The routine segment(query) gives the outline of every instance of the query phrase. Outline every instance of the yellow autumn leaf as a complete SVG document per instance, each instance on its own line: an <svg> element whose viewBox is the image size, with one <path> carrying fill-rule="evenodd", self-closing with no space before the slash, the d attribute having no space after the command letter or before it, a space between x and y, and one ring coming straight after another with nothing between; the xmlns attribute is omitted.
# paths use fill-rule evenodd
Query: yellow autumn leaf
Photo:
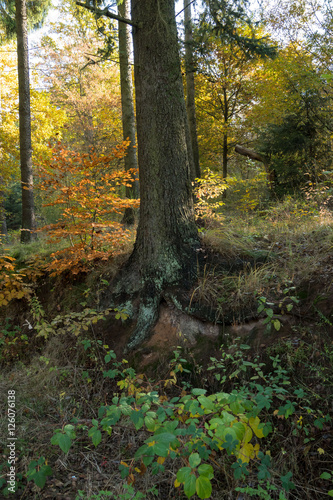
<svg viewBox="0 0 333 500"><path fill-rule="evenodd" d="M317 449L317 450L320 455L325 454L325 453L324 449L320 448Z"/></svg>
<svg viewBox="0 0 333 500"><path fill-rule="evenodd" d="M247 424L246 429L242 442L242 444L246 444L250 442L252 438L253 434L253 433L250 427Z"/></svg>
<svg viewBox="0 0 333 500"><path fill-rule="evenodd" d="M255 417L254 419L253 417L249 419L249 425L256 436L256 437L261 438L265 437L264 436L262 429L259 429L258 427L260 423L260 421L259 417Z"/></svg>
<svg viewBox="0 0 333 500"><path fill-rule="evenodd" d="M165 457L158 457L157 459L157 463L162 465L164 463L165 459Z"/></svg>
<svg viewBox="0 0 333 500"><path fill-rule="evenodd" d="M177 479L175 479L174 484L174 485L177 489L181 484Z"/></svg>
<svg viewBox="0 0 333 500"><path fill-rule="evenodd" d="M240 459L243 463L249 463L250 459L255 457L254 449L253 445L251 443L247 443L238 450L235 454L239 460Z"/></svg>

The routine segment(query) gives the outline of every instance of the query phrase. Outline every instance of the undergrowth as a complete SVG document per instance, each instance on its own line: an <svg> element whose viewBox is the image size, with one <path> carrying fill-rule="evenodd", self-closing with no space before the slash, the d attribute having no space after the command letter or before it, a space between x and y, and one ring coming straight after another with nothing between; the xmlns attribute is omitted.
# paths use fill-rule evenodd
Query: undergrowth
<svg viewBox="0 0 333 500"><path fill-rule="evenodd" d="M222 207L222 217L207 220L200 231L207 263L200 268L198 281L191 293L191 305L202 302L216 311L215 319L221 321L228 306L235 319L238 311L250 311L267 330L262 344L250 347L245 340L231 338L205 360L185 345L174 351L168 362L151 369L142 368L139 360L118 358L105 338L111 325L127 320L127 311L100 310L100 298L120 265L110 261L109 270L92 263L88 278L68 281L66 294L62 289L66 283L64 276L49 278L40 259L29 260L31 254L3 252L0 261L2 271L0 285L1 315L0 340L1 386L3 413L16 421L15 465L9 463L11 452L6 439L9 421L1 421L2 462L0 466L1 495L10 497L10 465L15 468L15 490L21 499L63 498L78 499L202 498L223 499L234 498L319 500L333 495L332 400L333 366L333 344L329 333L333 323L332 312L322 306L332 295L332 275L331 254L333 242L332 218L327 211L306 212L290 199L258 212L250 210L236 219ZM283 317L293 317L290 335L284 334ZM304 306L311 313L309 324L302 321ZM48 298L38 288L47 282ZM23 302L24 315L15 313ZM30 250L38 253L38 242ZM5 322L5 311L11 311Z"/></svg>
<svg viewBox="0 0 333 500"><path fill-rule="evenodd" d="M16 393L17 455L15 488L23 498L43 498L44 489L59 489L74 499L93 498L148 498L184 498L225 498L242 493L248 498L281 499L319 499L332 490L328 475L333 467L331 436L332 401L330 389L332 381L332 344L327 341L311 346L304 342L298 346L285 343L276 344L265 357L236 339L229 346L223 345L217 356L211 357L206 366L201 366L188 349L178 348L159 377L135 370L127 360L117 358L114 352L94 335L94 320L86 331L85 320L82 314L82 332L76 336L71 325L66 325L67 332L50 333L43 351L28 364L6 369L1 382L3 394L9 390ZM4 443L4 458L2 465L2 492L6 497L6 458L10 452ZM68 487L64 478L71 476L72 488ZM197 370L198 385L191 384ZM2 436L6 435L6 422L3 422ZM316 349L313 359L308 357Z"/></svg>

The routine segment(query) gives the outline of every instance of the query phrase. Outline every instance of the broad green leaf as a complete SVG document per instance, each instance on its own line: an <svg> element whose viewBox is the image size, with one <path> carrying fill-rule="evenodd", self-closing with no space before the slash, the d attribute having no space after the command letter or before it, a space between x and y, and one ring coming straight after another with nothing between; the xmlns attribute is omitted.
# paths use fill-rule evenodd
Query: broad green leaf
<svg viewBox="0 0 333 500"><path fill-rule="evenodd" d="M196 476L193 474L191 474L187 476L184 484L184 492L189 499L191 497L195 494L196 490Z"/></svg>
<svg viewBox="0 0 333 500"><path fill-rule="evenodd" d="M157 442L151 447L154 453L155 454L159 456L165 457L168 455L169 447L169 443L161 442Z"/></svg>
<svg viewBox="0 0 333 500"><path fill-rule="evenodd" d="M198 453L192 453L189 458L189 463L192 469L197 467L201 462L201 459Z"/></svg>
<svg viewBox="0 0 333 500"><path fill-rule="evenodd" d="M88 433L88 436L91 437L93 443L95 447L99 445L102 439L102 435L100 430L95 427L94 427L90 429Z"/></svg>
<svg viewBox="0 0 333 500"><path fill-rule="evenodd" d="M36 472L36 473L29 476L29 479L32 479L39 488L43 488L45 485L47 476L51 476L52 475L52 471L51 467L47 466L43 466L40 470Z"/></svg>
<svg viewBox="0 0 333 500"><path fill-rule="evenodd" d="M154 436L154 440L157 442L168 444L174 441L177 439L176 435L171 433L172 432L162 432L160 433L156 433Z"/></svg>
<svg viewBox="0 0 333 500"><path fill-rule="evenodd" d="M186 479L191 473L192 472L190 467L184 467L180 469L179 469L176 475L177 479L179 483L184 483Z"/></svg>
<svg viewBox="0 0 333 500"><path fill-rule="evenodd" d="M246 431L247 425L240 422L237 422L232 425L232 429L234 432L236 437L240 442L242 441Z"/></svg>
<svg viewBox="0 0 333 500"><path fill-rule="evenodd" d="M212 486L210 481L207 477L200 475L196 480L196 492L200 499L206 499L210 497L212 492Z"/></svg>
<svg viewBox="0 0 333 500"><path fill-rule="evenodd" d="M326 472L323 472L320 476L321 479L326 479L328 480L332 478L330 477L332 477L330 473Z"/></svg>
<svg viewBox="0 0 333 500"><path fill-rule="evenodd" d="M146 415L144 419L144 422L146 426L148 431L152 432L156 431L157 428L159 428L159 423L156 422L153 416Z"/></svg>
<svg viewBox="0 0 333 500"><path fill-rule="evenodd" d="M205 464L201 464L198 468L198 472L200 476L203 476L209 478L207 479L211 479L214 477L213 468L211 465Z"/></svg>
<svg viewBox="0 0 333 500"><path fill-rule="evenodd" d="M198 397L198 400L204 409L207 410L213 411L216 409L215 405L213 401L207 397L203 395L202 395Z"/></svg>
<svg viewBox="0 0 333 500"><path fill-rule="evenodd" d="M192 391L192 394L195 396L203 395L206 394L207 390L198 388L194 388Z"/></svg>
<svg viewBox="0 0 333 500"><path fill-rule="evenodd" d="M274 314L274 313L273 309L269 308L264 310L266 311L265 312L269 318L272 318Z"/></svg>
<svg viewBox="0 0 333 500"><path fill-rule="evenodd" d="M138 430L142 428L144 422L143 415L141 411L133 411L130 416L130 418L134 425L137 431Z"/></svg>
<svg viewBox="0 0 333 500"><path fill-rule="evenodd" d="M61 434L63 433L57 435L59 436L58 440L58 443L57 443L61 449L64 453L68 453L69 450L72 443L71 439L70 438L67 434Z"/></svg>

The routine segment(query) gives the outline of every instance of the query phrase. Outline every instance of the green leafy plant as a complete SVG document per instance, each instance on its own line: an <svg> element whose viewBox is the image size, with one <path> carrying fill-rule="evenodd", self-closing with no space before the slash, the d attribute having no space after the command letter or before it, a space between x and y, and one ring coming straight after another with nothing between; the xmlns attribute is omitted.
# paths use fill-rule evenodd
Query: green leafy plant
<svg viewBox="0 0 333 500"><path fill-rule="evenodd" d="M26 334L21 334L21 327L11 324L11 320L8 318L6 318L4 327L0 331L0 361L8 361L17 356L20 351L28 342L28 338Z"/></svg>
<svg viewBox="0 0 333 500"><path fill-rule="evenodd" d="M51 444L56 445L58 445L60 448L64 453L68 453L73 441L76 437L75 427L71 424L67 424L61 429L56 429L51 439Z"/></svg>
<svg viewBox="0 0 333 500"><path fill-rule="evenodd" d="M84 331L88 331L90 326L101 320L105 320L105 318L111 311L111 309L107 309L101 312L94 309L86 308L82 311L78 312L73 312L63 315L58 315L50 320L45 319L45 312L37 296L33 296L30 300L31 311L34 319L34 329L38 332L37 335L45 338L46 339L51 335L68 334L77 336Z"/></svg>
<svg viewBox="0 0 333 500"><path fill-rule="evenodd" d="M280 319L282 315L286 312L291 312L295 304L299 304L299 299L295 295L291 295L291 292L295 292L295 286L287 286L283 291L284 297L280 300L278 304L272 302L268 302L267 298L263 296L258 297L258 301L259 305L257 309L258 314L262 314L262 313L266 316L263 322L266 326L266 330L267 332L271 331L272 325L277 332L281 329L281 323ZM278 314L274 312L274 308L278 308L281 312Z"/></svg>
<svg viewBox="0 0 333 500"><path fill-rule="evenodd" d="M288 390L290 383L287 371L282 368L279 356L271 357L272 371L267 372L267 366L256 359L247 362L243 355L250 347L242 344L232 353L221 352L221 360L213 359L210 368L222 387L233 381L235 388L231 391L224 390L211 394L202 388L193 388L188 392L183 389L179 396L168 397L162 392L165 387L177 387L178 379L184 372L183 365L186 361L178 350L174 352L167 379L157 382L154 386L131 368L125 368L124 364L117 361L113 351L107 351L103 362L111 365L112 377L116 382L120 392L114 394L111 404L99 407L97 418L92 419L88 435L95 447L101 443L104 433L110 436L119 425L122 430L134 428L136 432L144 431L146 436L143 443L136 451L131 461L122 460L119 468L122 478L133 484L135 480L135 471L143 475L148 467L154 475L164 471L167 460L179 462L175 483L176 488L182 487L186 496L190 498L196 495L203 500L211 496L215 472L213 456L222 455L229 456L235 479L244 479L250 470L257 471L258 487L238 490L252 496L268 499L271 492L275 492L277 487L269 482L272 467L270 455L261 449L266 438L272 431L272 423L266 419L267 410L280 418L287 419L298 412L298 400L304 397L305 392L298 389ZM51 443L59 446L66 454L76 436L75 424L56 430ZM281 476L279 498L283 500L286 492L294 487L289 471L285 476ZM91 343L85 341L85 346L89 351Z"/></svg>
<svg viewBox="0 0 333 500"><path fill-rule="evenodd" d="M182 467L177 473L177 478L175 482L175 486L178 487L183 483L185 495L189 498L195 494L197 494L200 499L205 499L210 497L212 492L212 487L211 480L214 476L213 467L207 464L201 464L201 459L198 453L192 453L188 459L189 467Z"/></svg>
<svg viewBox="0 0 333 500"><path fill-rule="evenodd" d="M28 470L26 476L29 481L32 480L39 488L43 488L45 485L47 477L52 475L52 471L51 467L47 465L46 459L42 455L38 460L34 460L29 463Z"/></svg>
<svg viewBox="0 0 333 500"><path fill-rule="evenodd" d="M264 313L266 317L265 318L263 322L266 326L266 330L268 333L271 329L272 324L276 331L279 331L281 327L281 323L279 319L280 315L275 314L273 308L276 304L266 301L268 300L264 297L262 296L258 298L259 305L257 309L258 314Z"/></svg>
<svg viewBox="0 0 333 500"><path fill-rule="evenodd" d="M146 492L145 494L139 491L135 491L133 486L125 483L122 486L124 492L115 494L115 493L108 491L101 491L97 494L87 496L84 492L80 490L74 500L103 500L106 498L117 500L144 500L146 497ZM157 491L155 487L153 487L149 489L148 488L147 493L153 494L157 496Z"/></svg>
<svg viewBox="0 0 333 500"><path fill-rule="evenodd" d="M330 480L332 483L333 481L333 471L329 472L323 472L320 476L321 479ZM328 491L328 496L333 497L333 489L332 489Z"/></svg>

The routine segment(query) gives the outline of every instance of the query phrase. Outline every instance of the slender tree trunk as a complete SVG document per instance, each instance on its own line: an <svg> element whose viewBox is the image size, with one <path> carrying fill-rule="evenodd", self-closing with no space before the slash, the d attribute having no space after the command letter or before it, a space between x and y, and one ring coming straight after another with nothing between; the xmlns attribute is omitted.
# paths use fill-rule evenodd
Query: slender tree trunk
<svg viewBox="0 0 333 500"><path fill-rule="evenodd" d="M26 7L25 0L15 0L16 10L17 42L18 69L19 91L19 121L20 143L21 185L22 183L22 220L21 243L30 242L35 235L36 224L35 219L33 189L32 155L31 136L30 96L28 41Z"/></svg>
<svg viewBox="0 0 333 500"><path fill-rule="evenodd" d="M8 237L8 235L7 224L5 215L3 213L1 217L2 218L1 223L0 232L0 236L2 236L6 241Z"/></svg>
<svg viewBox="0 0 333 500"><path fill-rule="evenodd" d="M225 129L223 135L223 156L222 171L222 175L225 180L228 174L228 131L229 109L229 103L226 89L227 88L223 87L223 108L222 108L224 119L224 125ZM228 78L228 71L229 70L225 69L225 78ZM226 195L226 190L224 193L224 198Z"/></svg>
<svg viewBox="0 0 333 500"><path fill-rule="evenodd" d="M140 217L135 247L128 266L129 271L138 273L137 280L141 285L141 301L136 329L131 338L128 347L133 348L139 345L145 339L158 316L158 306L164 289L171 285L191 283L195 276L197 253L199 246L198 232L194 220L191 179L191 154L188 150L187 143L188 126L180 65L174 7L174 0L132 0L132 20L138 27L134 29L134 51L138 152L138 157L140 172Z"/></svg>
<svg viewBox="0 0 333 500"><path fill-rule="evenodd" d="M8 236L7 226L5 210L4 205L4 199L5 197L4 192L2 186L4 186L3 181L3 179L0 175L0 243L1 241L1 237L5 239L6 240Z"/></svg>
<svg viewBox="0 0 333 500"><path fill-rule="evenodd" d="M226 179L228 174L228 135L226 131L223 134L223 149L222 168L222 175L223 179Z"/></svg>
<svg viewBox="0 0 333 500"><path fill-rule="evenodd" d="M197 136L196 111L195 106L195 91L194 72L193 49L192 21L191 10L191 4L192 0L184 0L184 13L185 35L185 60L186 82L186 88L187 92L186 101L186 107L189 126L192 149L194 170L192 174L192 179L199 178L201 177L199 158L199 152Z"/></svg>
<svg viewBox="0 0 333 500"><path fill-rule="evenodd" d="M119 45L120 76L121 90L122 116L123 139L130 141L125 158L125 171L138 168L136 149L136 129L134 108L133 99L133 92L132 73L130 61L131 39L130 30L128 24L118 21ZM139 194L139 185L137 175L131 187L126 187L126 196L129 198L138 198ZM126 19L130 17L130 9L129 0L124 0L118 7L118 12L119 16ZM127 208L124 215L123 222L127 224L134 224L134 208Z"/></svg>

